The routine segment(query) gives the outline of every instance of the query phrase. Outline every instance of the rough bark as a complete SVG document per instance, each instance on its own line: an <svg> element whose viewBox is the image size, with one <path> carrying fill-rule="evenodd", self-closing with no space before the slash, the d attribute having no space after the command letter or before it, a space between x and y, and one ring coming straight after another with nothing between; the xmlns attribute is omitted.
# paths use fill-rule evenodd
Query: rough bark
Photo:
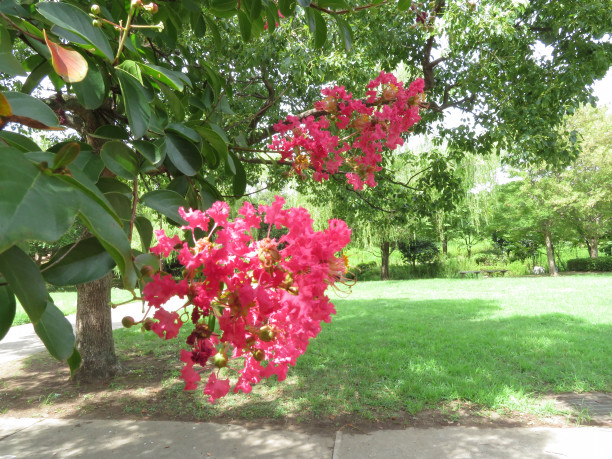
<svg viewBox="0 0 612 459"><path fill-rule="evenodd" d="M590 258L598 258L598 239L595 237L590 237L587 244L588 245L589 253Z"/></svg>
<svg viewBox="0 0 612 459"><path fill-rule="evenodd" d="M76 340L76 345L82 357L82 365L73 378L79 381L86 382L105 380L110 379L122 369L115 353L110 306L112 273L110 273L101 279L77 286Z"/></svg>
<svg viewBox="0 0 612 459"><path fill-rule="evenodd" d="M442 251L444 255L447 255L448 253L448 239L446 235L445 234L442 240Z"/></svg>
<svg viewBox="0 0 612 459"><path fill-rule="evenodd" d="M545 242L547 255L549 274L552 276L558 276L557 268L555 263L553 245L550 233L547 229L544 234L545 238Z"/></svg>
<svg viewBox="0 0 612 459"><path fill-rule="evenodd" d="M389 262L390 254L390 245L389 241L383 241L381 244L381 254L382 258L381 265L381 280L390 280Z"/></svg>

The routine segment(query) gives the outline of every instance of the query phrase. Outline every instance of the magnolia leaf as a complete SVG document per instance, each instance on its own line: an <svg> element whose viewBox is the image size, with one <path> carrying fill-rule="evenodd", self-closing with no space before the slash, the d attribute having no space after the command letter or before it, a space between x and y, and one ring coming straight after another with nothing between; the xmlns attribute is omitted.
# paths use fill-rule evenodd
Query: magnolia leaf
<svg viewBox="0 0 612 459"><path fill-rule="evenodd" d="M10 329L14 319L16 311L16 302L14 294L8 287L8 285L2 285L5 281L0 276L0 340L5 336Z"/></svg>
<svg viewBox="0 0 612 459"><path fill-rule="evenodd" d="M50 41L47 36L46 31L44 31L44 37L52 57L52 65L57 74L65 81L71 83L76 83L84 80L88 71L88 64L84 57L78 52L61 46Z"/></svg>
<svg viewBox="0 0 612 459"><path fill-rule="evenodd" d="M53 111L44 102L29 95L18 92L8 91L4 93L5 101L0 100L0 116L7 122L14 122L37 129L52 130L63 130L64 128L59 126L59 120ZM8 103L8 110L12 109L12 114L8 116L1 113L6 113L7 109L7 101Z"/></svg>
<svg viewBox="0 0 612 459"><path fill-rule="evenodd" d="M65 29L78 35L96 48L103 55L111 62L114 58L113 51L107 39L102 30L93 26L91 18L82 10L75 6L66 3L40 2L36 6L39 12L49 21Z"/></svg>
<svg viewBox="0 0 612 459"><path fill-rule="evenodd" d="M139 170L139 163L137 155L121 141L109 141L104 144L100 152L100 156L109 170L119 176L130 180L134 180L137 178Z"/></svg>
<svg viewBox="0 0 612 459"><path fill-rule="evenodd" d="M5 95L1 92L0 93L0 117L4 118L6 117L10 117L12 114L12 109L10 104Z"/></svg>
<svg viewBox="0 0 612 459"><path fill-rule="evenodd" d="M116 69L116 75L119 80L121 90L129 125L135 138L141 138L146 132L148 128L151 116L151 109L147 100L144 88L137 79L125 71L120 69Z"/></svg>
<svg viewBox="0 0 612 459"><path fill-rule="evenodd" d="M19 241L30 239L51 242L57 240L69 229L73 222L79 207L79 193L71 186L64 183L59 177L46 175L42 170L25 157L21 151L11 148L2 148L1 153L3 160L3 165L0 169L0 253Z"/></svg>
<svg viewBox="0 0 612 459"><path fill-rule="evenodd" d="M48 299L45 310L41 318L34 326L35 331L51 355L59 360L66 360L72 356L74 351L75 338L71 323L66 318L49 297Z"/></svg>
<svg viewBox="0 0 612 459"><path fill-rule="evenodd" d="M41 266L41 272L46 282L59 286L76 285L100 279L113 269L115 265L114 261L97 239L92 237L79 241L76 245L72 244L63 247L45 264Z"/></svg>
<svg viewBox="0 0 612 459"><path fill-rule="evenodd" d="M39 321L45 310L47 303L48 295L45 282L40 272L38 267L26 253L16 246L13 246L0 254L0 272L7 282L10 289L18 298L23 308L28 315L31 321L35 324Z"/></svg>
<svg viewBox="0 0 612 459"><path fill-rule="evenodd" d="M179 194L173 191L167 190L155 190L142 195L141 202L177 223L185 226L187 223L180 215L177 208L181 207L188 208L188 205L185 199Z"/></svg>
<svg viewBox="0 0 612 459"><path fill-rule="evenodd" d="M55 155L53 165L53 169L56 170L61 169L71 163L76 159L80 152L80 147L79 143L75 142L71 142L64 145Z"/></svg>

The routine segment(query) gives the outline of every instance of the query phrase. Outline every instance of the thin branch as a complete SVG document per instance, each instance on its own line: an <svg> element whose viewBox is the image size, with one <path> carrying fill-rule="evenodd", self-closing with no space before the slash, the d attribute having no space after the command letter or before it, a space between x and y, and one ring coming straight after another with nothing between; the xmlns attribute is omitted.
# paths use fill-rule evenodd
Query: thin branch
<svg viewBox="0 0 612 459"><path fill-rule="evenodd" d="M362 10L381 6L389 3L389 0L386 0L379 3L373 4L369 4L349 9L336 11L330 10L313 3L309 4L311 8L324 12L331 15L340 14L347 14L352 12L356 12Z"/></svg>
<svg viewBox="0 0 612 459"><path fill-rule="evenodd" d="M268 189L269 186L265 186L264 188L248 193L240 195L221 195L221 197L226 198L239 198L249 196L258 193L267 189Z"/></svg>
<svg viewBox="0 0 612 459"><path fill-rule="evenodd" d="M83 238L87 233L87 230L83 230L83 231L78 239L61 257L48 266L47 266L43 269L40 270L40 272L43 272L49 269L57 264L65 258L76 246Z"/></svg>
<svg viewBox="0 0 612 459"><path fill-rule="evenodd" d="M133 199L132 212L130 220L130 224L129 228L128 239L131 243L132 240L133 230L136 213L136 211L138 200L138 179L134 179L133 194Z"/></svg>

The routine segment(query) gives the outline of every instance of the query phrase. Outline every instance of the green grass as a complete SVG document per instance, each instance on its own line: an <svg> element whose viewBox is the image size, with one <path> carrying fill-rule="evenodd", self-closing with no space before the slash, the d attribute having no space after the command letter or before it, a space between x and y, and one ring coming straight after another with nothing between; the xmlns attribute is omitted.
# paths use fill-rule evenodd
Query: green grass
<svg viewBox="0 0 612 459"><path fill-rule="evenodd" d="M77 295L76 291L58 291L56 292L50 292L50 295L53 299L56 306L61 310L64 315L76 314ZM28 316L18 301L17 300L16 314L13 322L13 326L25 324L31 322ZM132 294L125 290L113 288L111 294L112 302L121 302L132 298Z"/></svg>
<svg viewBox="0 0 612 459"><path fill-rule="evenodd" d="M176 409L206 418L220 415L239 418L276 418L289 416L298 419L323 416L351 415L365 419L378 419L392 416L399 411L417 412L425 408L440 407L451 401L469 402L483 411L518 412L544 415L554 413L555 408L541 398L542 394L565 392L612 391L612 275L585 275L562 277L467 279L443 279L360 283L348 298L332 297L338 311L331 324L323 324L323 329L283 382L265 381L256 386L250 395L231 395L211 406L200 391L183 395L177 366L168 370L163 387L172 394ZM150 334L143 335L133 330L120 330L115 333L119 351L168 359L169 364L178 362L180 344L175 341L165 342Z"/></svg>

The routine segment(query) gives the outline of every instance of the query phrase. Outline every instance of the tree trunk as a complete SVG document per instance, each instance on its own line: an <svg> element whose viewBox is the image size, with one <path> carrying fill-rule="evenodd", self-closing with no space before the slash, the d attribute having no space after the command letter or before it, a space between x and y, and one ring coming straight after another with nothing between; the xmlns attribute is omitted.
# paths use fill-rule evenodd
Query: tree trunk
<svg viewBox="0 0 612 459"><path fill-rule="evenodd" d="M547 256L549 270L549 274L553 276L558 276L557 268L555 262L554 257L554 253L552 240L548 229L545 233L545 241Z"/></svg>
<svg viewBox="0 0 612 459"><path fill-rule="evenodd" d="M446 235L445 234L442 240L442 250L444 255L447 255L448 253L448 239Z"/></svg>
<svg viewBox="0 0 612 459"><path fill-rule="evenodd" d="M598 239L595 237L591 237L588 241L588 246L590 258L598 258Z"/></svg>
<svg viewBox="0 0 612 459"><path fill-rule="evenodd" d="M110 308L112 273L98 280L83 284L77 286L76 342L76 346L82 357L82 365L75 375L75 380L85 382L107 380L111 378L122 369L115 353L112 329L111 312Z"/></svg>
<svg viewBox="0 0 612 459"><path fill-rule="evenodd" d="M382 257L381 266L381 280L390 280L389 262L390 254L390 243L387 241L383 241L381 245L381 253Z"/></svg>

